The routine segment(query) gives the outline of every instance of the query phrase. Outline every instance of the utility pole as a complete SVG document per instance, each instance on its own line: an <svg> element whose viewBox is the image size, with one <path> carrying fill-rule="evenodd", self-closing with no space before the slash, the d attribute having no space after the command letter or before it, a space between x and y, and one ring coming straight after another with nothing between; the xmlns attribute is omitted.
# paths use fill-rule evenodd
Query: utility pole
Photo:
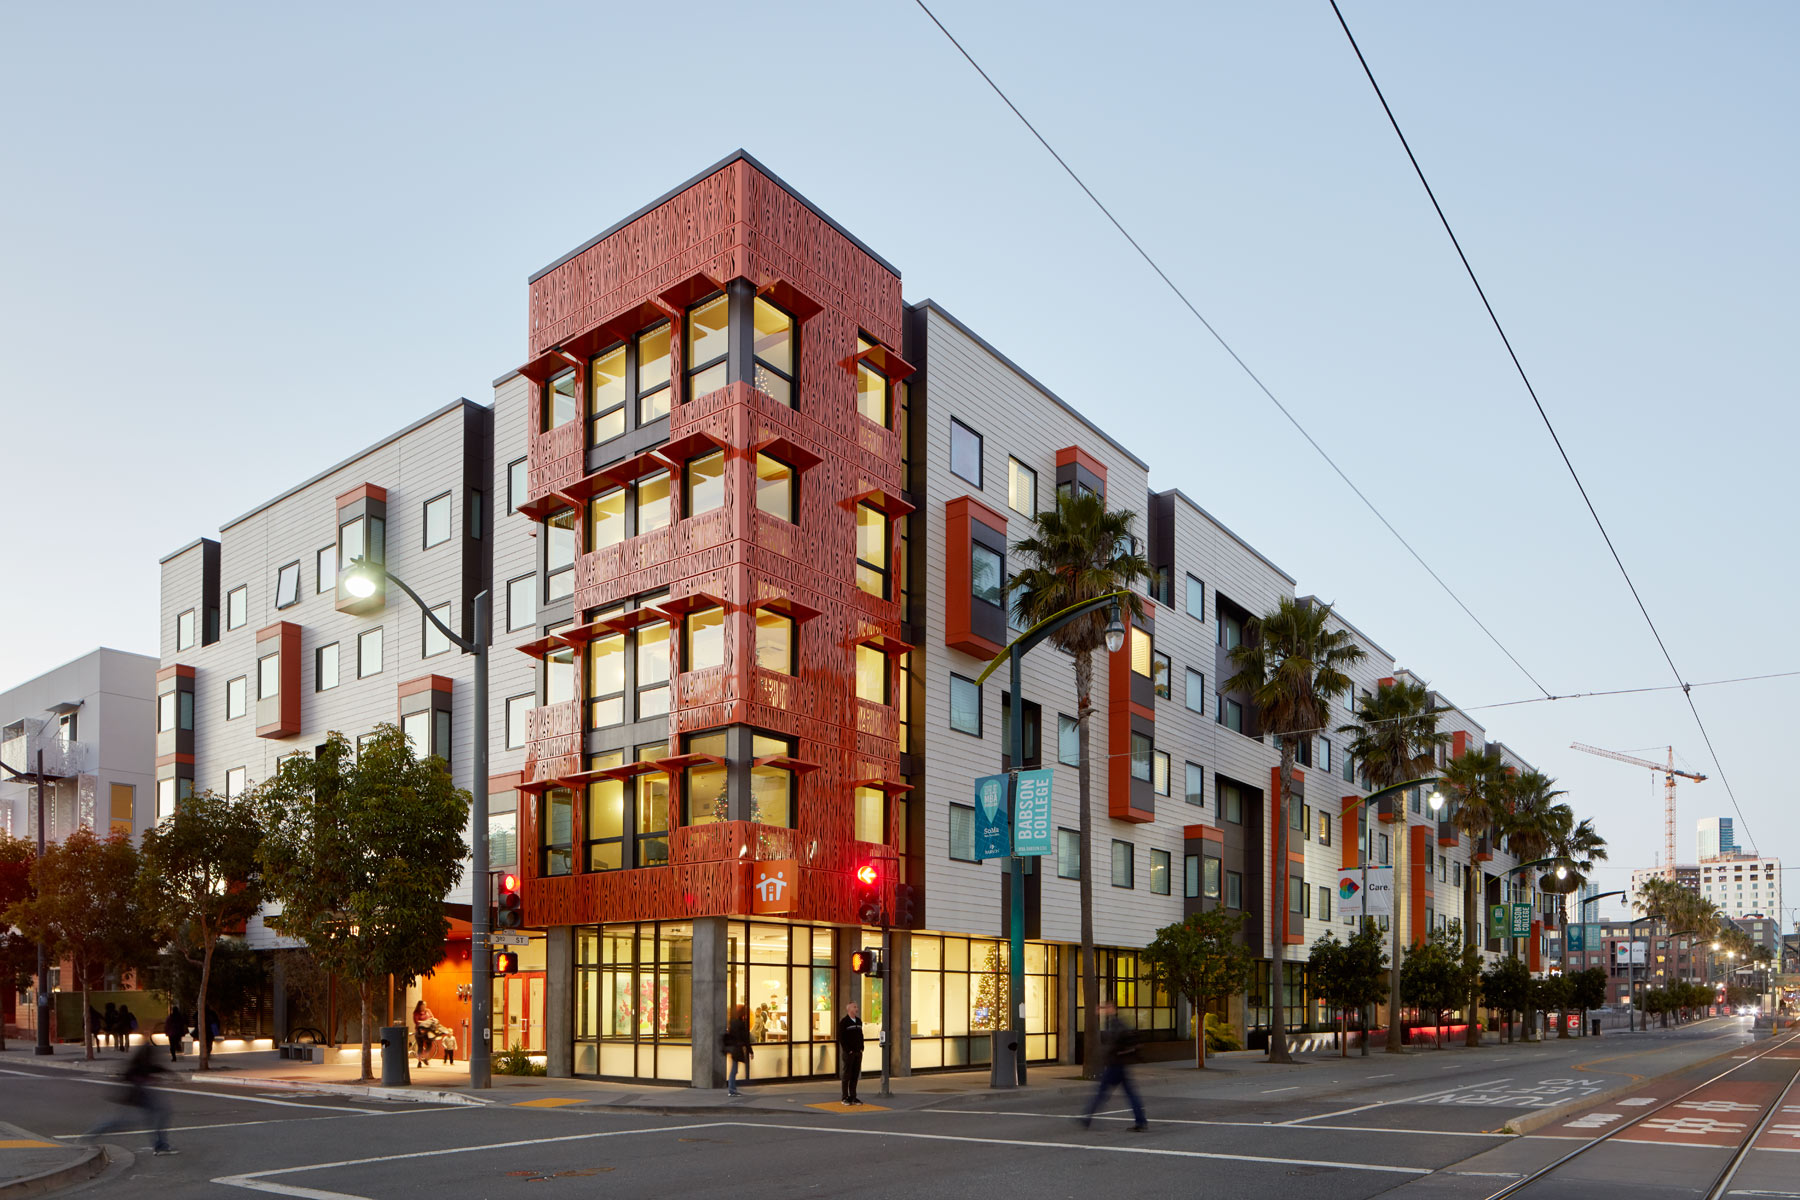
<svg viewBox="0 0 1800 1200"><path fill-rule="evenodd" d="M40 937L37 946L37 960L36 979L37 997L35 1054L41 1056L54 1054L49 1031L50 999L48 987L48 950L46 942ZM45 794L46 783L43 760L43 750L41 744L36 755L36 795L37 825L36 848L37 861L41 862L46 850L46 817Z"/></svg>

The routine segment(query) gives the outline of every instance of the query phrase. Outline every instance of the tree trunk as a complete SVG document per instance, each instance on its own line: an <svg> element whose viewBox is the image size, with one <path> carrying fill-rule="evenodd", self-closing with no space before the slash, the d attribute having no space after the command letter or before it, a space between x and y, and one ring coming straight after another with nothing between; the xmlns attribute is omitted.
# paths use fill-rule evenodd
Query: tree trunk
<svg viewBox="0 0 1800 1200"><path fill-rule="evenodd" d="M1475 883L1465 872L1464 881L1464 935L1467 944L1480 949L1478 917L1477 892ZM1478 1014L1478 992L1479 978L1470 986L1467 998L1468 1028L1465 1044L1473 1049L1482 1045L1482 1029ZM1474 868L1472 847L1470 869ZM1478 872L1474 879L1479 880L1480 876Z"/></svg>
<svg viewBox="0 0 1800 1200"><path fill-rule="evenodd" d="M361 1074L359 1082L373 1082L370 1030L372 1014L372 987L370 981L364 979L358 981L361 1031Z"/></svg>
<svg viewBox="0 0 1800 1200"><path fill-rule="evenodd" d="M216 941L215 937L203 934L204 945L196 1011L199 1015L196 1021L202 1036L198 1069L203 1072L209 1069L211 1046L209 1032L210 1027L207 1005L211 962Z"/></svg>
<svg viewBox="0 0 1800 1200"><path fill-rule="evenodd" d="M1196 1004L1195 1008L1196 1030L1195 1034L1196 1046L1197 1069L1206 1069L1205 1059L1206 1045L1206 1020L1207 1014L1205 1009Z"/></svg>
<svg viewBox="0 0 1800 1200"><path fill-rule="evenodd" d="M86 970L80 964L76 964L81 976L82 1014L82 1026L84 1034L85 1059L91 1062L94 1058L94 1032L92 1026L89 982Z"/></svg>
<svg viewBox="0 0 1800 1200"><path fill-rule="evenodd" d="M1080 939L1083 1022L1082 1037L1084 1078L1096 1078L1099 1072L1098 988L1093 931L1093 876L1091 790L1090 718L1093 669L1092 652L1084 651L1076 657L1079 762L1078 771L1078 830L1080 842L1080 875L1079 879Z"/></svg>
<svg viewBox="0 0 1800 1200"><path fill-rule="evenodd" d="M1267 1061L1271 1063L1289 1063L1293 1061L1287 1049L1285 1022L1285 951L1290 915L1288 852L1288 813L1294 750L1292 738L1279 735L1280 757L1278 797L1276 808L1276 825L1275 888L1278 917L1275 923L1274 942L1271 964L1271 1022Z"/></svg>
<svg viewBox="0 0 1800 1200"><path fill-rule="evenodd" d="M1394 793L1395 809L1401 819L1395 824L1398 831L1393 843L1392 882L1390 893L1392 947L1389 974L1389 1025L1387 1036L1386 1053L1402 1053L1402 1008L1400 978L1402 951L1400 896L1409 821L1403 793Z"/></svg>

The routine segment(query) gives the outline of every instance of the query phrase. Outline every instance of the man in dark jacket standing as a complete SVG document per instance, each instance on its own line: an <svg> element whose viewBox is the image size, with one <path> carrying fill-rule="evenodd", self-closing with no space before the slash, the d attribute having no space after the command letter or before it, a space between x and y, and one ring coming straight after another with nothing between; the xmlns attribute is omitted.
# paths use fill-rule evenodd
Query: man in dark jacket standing
<svg viewBox="0 0 1800 1200"><path fill-rule="evenodd" d="M1091 1118L1114 1087L1122 1088L1128 1098L1135 1120L1134 1131L1144 1131L1147 1127L1145 1112L1129 1073L1129 1064L1136 1059L1138 1048L1137 1033L1119 1019L1116 1006L1109 1002L1103 1002L1097 1007L1101 1021L1100 1044L1103 1066L1095 1093L1081 1121L1084 1128L1091 1126Z"/></svg>
<svg viewBox="0 0 1800 1200"><path fill-rule="evenodd" d="M852 1001L845 1006L845 1012L838 1024L837 1040L842 1076L842 1104L859 1106L862 1102L857 1098L857 1088L862 1066L864 1037L858 1002Z"/></svg>

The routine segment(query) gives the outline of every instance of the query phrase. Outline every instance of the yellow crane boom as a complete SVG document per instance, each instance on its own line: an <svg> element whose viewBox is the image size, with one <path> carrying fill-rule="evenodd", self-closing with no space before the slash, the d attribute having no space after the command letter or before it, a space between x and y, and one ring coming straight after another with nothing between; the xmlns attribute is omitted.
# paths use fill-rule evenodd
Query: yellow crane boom
<svg viewBox="0 0 1800 1200"><path fill-rule="evenodd" d="M1662 868L1666 878L1675 879L1677 809L1675 780L1678 776L1698 782L1707 779L1706 775L1679 769L1675 766L1672 746L1667 748L1668 758L1666 764L1580 743L1571 743L1572 749L1646 768L1663 774L1665 779L1665 814L1664 847Z"/></svg>

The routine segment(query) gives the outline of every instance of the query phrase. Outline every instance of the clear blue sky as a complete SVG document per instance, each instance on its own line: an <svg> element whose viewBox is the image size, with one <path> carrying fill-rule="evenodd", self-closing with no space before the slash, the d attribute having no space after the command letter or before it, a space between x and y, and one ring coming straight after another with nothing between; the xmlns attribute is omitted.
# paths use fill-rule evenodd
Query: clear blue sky
<svg viewBox="0 0 1800 1200"><path fill-rule="evenodd" d="M490 381L523 359L527 274L741 144L900 267L909 299L936 298L1149 461L1156 486L1180 486L1451 697L1470 707L1535 692L1409 560L1171 298L909 0L855 3L630 5L8 5L0 15L0 387L4 388L5 587L0 592L0 681L17 681L101 643L155 652L158 557L456 395L487 400ZM1790 526L1800 243L1794 223L1800 10L1790 5L1513 4L1496 8L1347 1L1346 11L1683 670L1694 681L1800 667L1775 601L1797 591ZM1557 693L1668 683L1665 668L1324 3L1038 5L938 0L937 11L1242 353L1535 674ZM1615 866L1648 865L1660 843L1660 798L1647 773L1569 752L1572 739L1626 750L1665 745L1713 773L1678 693L1528 706L1482 713L1492 735L1559 778L1615 845ZM1759 846L1800 866L1800 817L1786 757L1797 679L1695 692ZM1733 812L1718 782L1682 787L1681 856L1693 857L1693 818Z"/></svg>

